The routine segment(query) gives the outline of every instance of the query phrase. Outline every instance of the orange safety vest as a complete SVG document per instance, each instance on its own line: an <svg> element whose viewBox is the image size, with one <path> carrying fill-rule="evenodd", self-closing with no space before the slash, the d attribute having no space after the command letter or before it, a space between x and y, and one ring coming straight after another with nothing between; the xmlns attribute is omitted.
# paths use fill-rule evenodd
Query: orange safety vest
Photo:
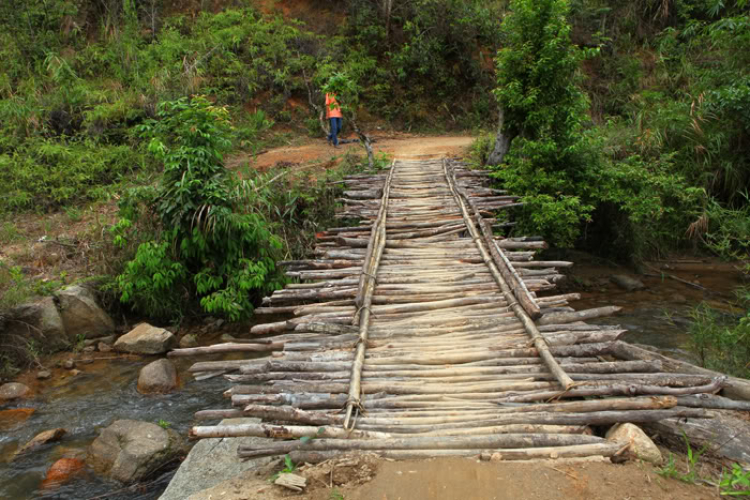
<svg viewBox="0 0 750 500"><path fill-rule="evenodd" d="M331 94L327 93L326 96L326 102L325 100L326 108L327 118L342 118L342 114L341 109L336 99L335 94Z"/></svg>

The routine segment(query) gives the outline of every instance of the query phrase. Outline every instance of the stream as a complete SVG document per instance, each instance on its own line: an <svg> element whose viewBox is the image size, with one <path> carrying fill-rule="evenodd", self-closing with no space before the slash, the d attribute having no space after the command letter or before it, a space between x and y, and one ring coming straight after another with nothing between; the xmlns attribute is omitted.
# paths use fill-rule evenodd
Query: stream
<svg viewBox="0 0 750 500"><path fill-rule="evenodd" d="M135 391L139 370L156 357L117 356L112 353L91 353L90 358L106 358L86 363L78 362L79 373L55 368L51 380L37 381L31 372L19 379L34 389L34 398L0 407L0 433L0 499L19 500L34 498L144 500L157 499L166 487L175 470L158 472L150 483L126 487L97 475L92 471L85 471L61 486L46 488L42 482L51 464L61 457L85 458L85 450L102 429L118 419L131 419L164 424L185 436L193 421L193 414L199 409L227 407L222 393L227 383L222 377L196 382L186 372L192 361L183 359L177 364L182 384L178 391L169 395L145 396ZM659 270L649 272L657 276L635 276L646 285L646 290L627 292L610 281L612 274L629 274L626 270L576 258L577 263L563 288L565 292L581 292L582 299L573 304L579 309L609 305L619 305L624 309L617 317L602 319L601 323L619 324L629 330L624 340L653 346L672 357L693 360L686 348L691 309L704 300L729 313L732 291L742 284L737 270L729 264L710 262L683 261L673 265L653 263ZM14 451L43 430L64 427L68 432L59 442L48 444L33 452L10 461ZM9 419L7 410L34 408L33 413L24 420L24 413ZM706 291L666 277L663 273L670 274L710 290ZM72 353L64 353L62 360L71 357Z"/></svg>

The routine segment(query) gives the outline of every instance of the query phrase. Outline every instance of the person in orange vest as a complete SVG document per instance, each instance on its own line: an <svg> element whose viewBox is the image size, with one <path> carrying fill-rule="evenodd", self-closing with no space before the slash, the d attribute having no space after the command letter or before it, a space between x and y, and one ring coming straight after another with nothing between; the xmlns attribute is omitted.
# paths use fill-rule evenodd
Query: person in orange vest
<svg viewBox="0 0 750 500"><path fill-rule="evenodd" d="M338 140L337 135L341 132L342 122L342 114L340 106L336 99L336 94L332 93L326 93L325 100L327 117L330 122L330 133L328 136L328 142L336 147L338 146Z"/></svg>

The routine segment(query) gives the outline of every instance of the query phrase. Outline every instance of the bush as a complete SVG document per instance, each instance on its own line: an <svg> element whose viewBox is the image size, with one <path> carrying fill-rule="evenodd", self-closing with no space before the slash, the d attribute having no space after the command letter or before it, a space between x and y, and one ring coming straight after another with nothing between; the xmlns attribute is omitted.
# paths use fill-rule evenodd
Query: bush
<svg viewBox="0 0 750 500"><path fill-rule="evenodd" d="M254 203L247 198L254 195L222 164L222 154L230 145L230 131L226 109L212 105L206 98L197 97L160 104L158 112L160 120L147 123L141 129L142 134L151 138L150 149L164 165L164 173L157 193L147 204L158 222L158 237L140 245L135 256L118 278L123 301L130 303L141 312L156 317L178 317L186 311L193 299L198 299L204 311L237 320L251 315L253 295L269 291L280 286L282 282L276 270L274 259L281 247L280 240L271 233L271 228L265 217L254 210ZM122 215L145 213L133 209L132 204ZM126 219L124 225L126 229L133 221ZM122 222L114 231L123 227Z"/></svg>
<svg viewBox="0 0 750 500"><path fill-rule="evenodd" d="M719 312L704 304L693 309L691 316L693 320L690 330L690 348L699 358L701 366L735 376L750 378L750 367L747 362L750 357L750 289L743 289L738 292L739 306L746 310L746 314L738 319Z"/></svg>
<svg viewBox="0 0 750 500"><path fill-rule="evenodd" d="M0 183L5 187L0 197L0 210L13 211L33 209L39 211L57 209L67 204L106 199L117 185L133 178L135 173L141 171L145 166L148 171L152 162L143 154L127 145L113 146L95 144L89 140L69 142L38 138L27 141L18 149L10 154L0 154Z"/></svg>

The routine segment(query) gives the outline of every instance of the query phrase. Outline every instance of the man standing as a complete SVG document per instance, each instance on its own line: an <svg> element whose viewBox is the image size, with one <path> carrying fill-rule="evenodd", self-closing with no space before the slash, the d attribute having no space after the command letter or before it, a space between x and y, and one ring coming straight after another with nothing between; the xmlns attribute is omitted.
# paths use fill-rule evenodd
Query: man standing
<svg viewBox="0 0 750 500"><path fill-rule="evenodd" d="M340 133L342 124L342 113L338 102L337 102L335 93L326 93L326 110L327 116L330 121L330 133L328 136L328 142L333 144L336 148L338 145L338 140L337 135Z"/></svg>

